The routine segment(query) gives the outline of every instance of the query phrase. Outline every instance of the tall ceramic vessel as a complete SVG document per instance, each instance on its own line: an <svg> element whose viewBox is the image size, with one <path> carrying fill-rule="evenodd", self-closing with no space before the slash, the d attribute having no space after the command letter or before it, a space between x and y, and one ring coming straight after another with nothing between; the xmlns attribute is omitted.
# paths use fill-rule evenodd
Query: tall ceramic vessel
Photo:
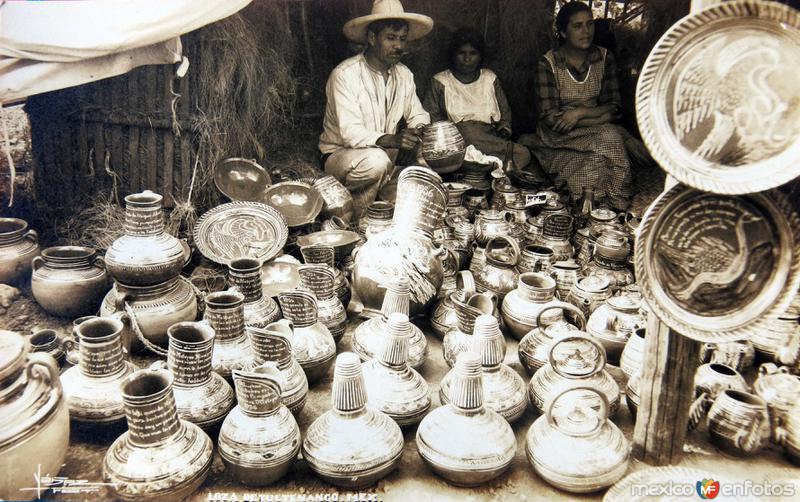
<svg viewBox="0 0 800 502"><path fill-rule="evenodd" d="M0 406L0 500L30 500L37 497L36 491L24 490L32 485L32 474L39 471L56 477L66 456L70 433L68 406L59 381L57 365L52 357L43 353L30 353L26 340L16 333L0 331Z"/></svg>
<svg viewBox="0 0 800 502"><path fill-rule="evenodd" d="M294 331L292 336L291 345L293 354L307 376L309 383L313 383L325 376L333 362L336 355L336 344L328 328L318 320L317 305L314 295L307 291L299 290L290 290L279 295L279 303L286 319L292 323Z"/></svg>
<svg viewBox="0 0 800 502"><path fill-rule="evenodd" d="M179 240L165 232L162 208L163 196L147 190L141 193L125 196L126 207L124 225L124 235L115 240L107 251L105 257L107 270L116 281L133 286L146 286L160 283L178 276L185 262L184 249Z"/></svg>
<svg viewBox="0 0 800 502"><path fill-rule="evenodd" d="M317 264L308 264L299 266L301 287L312 292L316 298L317 302L318 321L327 327L337 344L344 335L347 324L347 315L343 304L336 295L334 290L335 282L335 275L333 269L325 265Z"/></svg>
<svg viewBox="0 0 800 502"><path fill-rule="evenodd" d="M254 258L242 257L231 260L228 266L228 273L230 285L244 295L244 311L245 325L249 327L263 327L281 318L281 313L277 303L271 297L263 295L262 282L261 262Z"/></svg>
<svg viewBox="0 0 800 502"><path fill-rule="evenodd" d="M352 196L347 188L342 185L334 176L324 176L314 181L313 187L318 190L325 202L324 209L327 215L331 217L338 216L347 224L351 223L354 213Z"/></svg>
<svg viewBox="0 0 800 502"><path fill-rule="evenodd" d="M420 314L434 299L443 281L442 259L446 250L433 244L432 236L445 214L447 196L440 177L430 169L412 166L403 170L399 177L397 197L392 228L371 237L359 250L355 258L355 267L353 271L353 285L364 305L365 311L379 312L385 292L385 286L395 277L405 277L409 280L411 302L410 316Z"/></svg>
<svg viewBox="0 0 800 502"><path fill-rule="evenodd" d="M28 229L28 223L23 220L15 218L0 218L0 284L19 284L31 275L31 259L40 253L40 249L38 242L38 235L36 231Z"/></svg>
<svg viewBox="0 0 800 502"><path fill-rule="evenodd" d="M229 290L212 293L206 296L206 309L204 315L205 320L210 324L215 333L215 339L212 360L212 369L231 382L233 369L247 370L255 364L255 356L250 341L245 332L244 309L244 296L237 291Z"/></svg>
<svg viewBox="0 0 800 502"><path fill-rule="evenodd" d="M334 272L334 288L336 295L342 303L346 310L351 299L351 287L347 278L340 268L335 268L335 252L332 246L317 243L307 246L302 246L300 250L306 264L320 264L330 267Z"/></svg>
<svg viewBox="0 0 800 502"><path fill-rule="evenodd" d="M128 427L128 431L115 440L105 455L103 463L103 479L112 485L117 498L127 501L181 500L194 492L204 481L211 467L213 442L197 425L179 419L172 391L172 377L169 372L161 370L140 370L126 378L121 387Z"/></svg>
<svg viewBox="0 0 800 502"><path fill-rule="evenodd" d="M266 362L271 362L275 363L281 375L282 380L281 387L281 399L284 405L295 415L299 415L305 404L309 388L307 377L302 368L292 353L292 344L293 332L290 321L283 319L261 329L251 329L249 333L251 341L256 357L257 364L261 365Z"/></svg>

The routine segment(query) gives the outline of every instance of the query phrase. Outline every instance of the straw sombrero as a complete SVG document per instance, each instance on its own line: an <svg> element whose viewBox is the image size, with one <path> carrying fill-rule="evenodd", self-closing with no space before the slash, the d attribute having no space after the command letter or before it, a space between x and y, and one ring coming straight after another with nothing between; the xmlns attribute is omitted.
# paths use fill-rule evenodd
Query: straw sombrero
<svg viewBox="0 0 800 502"><path fill-rule="evenodd" d="M405 13L402 5L399 0L375 0L370 14L352 19L345 24L343 30L345 36L350 40L357 43L366 44L366 38L367 28L369 24L375 21L386 19L400 19L406 21L409 26L408 40L410 41L418 39L428 34L433 28L433 19L424 15L412 13Z"/></svg>

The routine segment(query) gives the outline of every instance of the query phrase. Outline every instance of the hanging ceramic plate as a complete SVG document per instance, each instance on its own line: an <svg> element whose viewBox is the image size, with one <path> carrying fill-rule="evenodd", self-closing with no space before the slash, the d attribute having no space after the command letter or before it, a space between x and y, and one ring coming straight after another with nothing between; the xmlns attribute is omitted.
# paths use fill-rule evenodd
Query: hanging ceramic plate
<svg viewBox="0 0 800 502"><path fill-rule="evenodd" d="M784 311L791 302L800 282L800 220L784 196L776 191L743 195L722 195L703 192L678 184L662 195L649 207L639 228L635 255L636 275L649 308L669 327L686 336L704 342L721 342L745 339L766 328L770 316Z"/></svg>
<svg viewBox="0 0 800 502"><path fill-rule="evenodd" d="M288 181L275 184L265 190L262 201L280 211L286 219L288 226L293 228L303 226L314 221L322 210L324 204L324 200L318 190L308 184L297 181Z"/></svg>
<svg viewBox="0 0 800 502"><path fill-rule="evenodd" d="M658 163L679 181L701 190L729 194L749 193L773 188L800 176L800 12L778 2L747 0L722 3L680 20L664 34L650 54L639 77L636 95L638 124L645 143Z"/></svg>
<svg viewBox="0 0 800 502"><path fill-rule="evenodd" d="M279 254L286 243L288 235L288 230L286 222L282 215L273 207L255 202L232 202L218 206L207 212L198 220L194 230L194 241L201 253L207 258L217 263L226 265L234 258L248 256L256 258L263 262L267 261Z"/></svg>
<svg viewBox="0 0 800 502"><path fill-rule="evenodd" d="M214 183L221 193L233 201L261 201L264 191L272 182L268 172L253 160L238 158L228 158L217 164L214 168Z"/></svg>
<svg viewBox="0 0 800 502"><path fill-rule="evenodd" d="M653 501L694 501L706 498L711 499L716 496L715 491L722 489L725 484L743 484L727 476L721 477L716 474L703 470L678 466L665 466L645 468L628 475L612 486L605 494L603 502L631 502L644 500ZM736 492L735 500L759 500L756 498ZM705 498L700 494L705 491L709 495Z"/></svg>

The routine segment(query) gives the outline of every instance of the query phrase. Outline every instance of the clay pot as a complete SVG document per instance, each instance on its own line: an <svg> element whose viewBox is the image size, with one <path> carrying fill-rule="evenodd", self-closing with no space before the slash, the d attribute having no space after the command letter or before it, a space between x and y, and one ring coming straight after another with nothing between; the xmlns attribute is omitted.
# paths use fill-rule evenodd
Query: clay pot
<svg viewBox="0 0 800 502"><path fill-rule="evenodd" d="M486 247L490 239L497 237L504 237L509 235L513 220L513 216L510 212L491 209L482 210L475 215L475 241L482 247Z"/></svg>
<svg viewBox="0 0 800 502"><path fill-rule="evenodd" d="M767 406L763 399L753 394L739 390L727 389L720 393L709 410L707 423L711 441L724 452L737 456L750 456L759 451L770 435L769 420Z"/></svg>
<svg viewBox="0 0 800 502"><path fill-rule="evenodd" d="M38 234L33 230L28 230L28 222L15 218L0 218L0 283L20 285L31 275L31 259L39 254Z"/></svg>
<svg viewBox="0 0 800 502"><path fill-rule="evenodd" d="M518 344L518 356L521 363L531 375L549 362L549 356L553 343L569 336L585 334L586 320L581 311L570 304L563 304L555 303L539 310L535 322L536 328L527 333ZM558 310L560 312L567 311L573 314L579 326L574 326L565 320L563 314L559 313L558 317L547 322L543 319L545 312Z"/></svg>
<svg viewBox="0 0 800 502"><path fill-rule="evenodd" d="M496 295L501 305L505 296L516 288L519 280L519 273L515 268L520 254L519 245L512 239L500 236L491 238L487 244L486 251L486 262L484 266L475 276L475 280L478 292L490 291ZM504 240L508 246L501 248L495 248L494 244Z"/></svg>
<svg viewBox="0 0 800 502"><path fill-rule="evenodd" d="M541 273L527 272L519 276L517 288L507 294L501 306L502 315L509 332L518 340L522 339L526 334L537 327L536 320L542 310L555 305L565 308L570 305L555 299L555 290L556 284L554 280L548 276ZM551 323L561 318L561 312L552 309L544 320L545 323Z"/></svg>
<svg viewBox="0 0 800 502"><path fill-rule="evenodd" d="M336 355L336 344L328 328L318 320L316 299L312 293L304 290L290 290L279 295L279 302L285 318L292 323L293 329L291 344L293 354L305 373L309 383L313 383L327 375Z"/></svg>
<svg viewBox="0 0 800 502"><path fill-rule="evenodd" d="M41 256L34 257L32 261L33 272L31 279L31 286L34 297L42 308L53 315L67 317L78 317L96 312L108 288L108 279L103 258L97 257L94 249L90 248L70 246L61 246L44 249Z"/></svg>
<svg viewBox="0 0 800 502"><path fill-rule="evenodd" d="M255 363L255 355L252 349L251 343L245 332L244 307L244 295L234 290L209 293L205 298L206 306L203 319L211 326L215 333L212 360L212 369L230 382L232 381L232 370L237 369L246 370L252 368Z"/></svg>
<svg viewBox="0 0 800 502"><path fill-rule="evenodd" d="M29 340L32 352L40 352L48 354L55 359L59 366L64 363L66 353L62 341L54 330L49 329L35 331Z"/></svg>
<svg viewBox="0 0 800 502"><path fill-rule="evenodd" d="M636 329L644 327L646 323L646 318L640 314L640 301L630 296L616 296L609 299L592 313L587 322L587 333L604 347L608 360L612 364L619 365L621 354L628 340Z"/></svg>
<svg viewBox="0 0 800 502"><path fill-rule="evenodd" d="M282 377L281 394L281 400L296 417L301 412L305 404L309 388L308 380L302 368L292 353L292 344L293 332L290 321L283 319L261 329L255 328L248 330L258 366L268 361L275 363Z"/></svg>
<svg viewBox="0 0 800 502"><path fill-rule="evenodd" d="M436 172L441 174L453 172L460 168L466 152L466 145L464 139L455 124L450 121L439 121L426 126L422 134L421 155L429 166Z"/></svg>
<svg viewBox="0 0 800 502"><path fill-rule="evenodd" d="M753 386L754 393L763 399L767 404L770 420L771 439L777 444L781 444L781 429L785 428L789 420L792 406L800 401L800 377L790 374L787 367L778 368L775 364L766 363L759 366L759 375Z"/></svg>
<svg viewBox="0 0 800 502"><path fill-rule="evenodd" d="M344 306L335 293L335 275L332 268L322 264L308 264L299 266L301 288L311 291L315 296L317 301L318 321L327 327L336 343L340 341L344 335L347 325L347 315Z"/></svg>
<svg viewBox="0 0 800 502"><path fill-rule="evenodd" d="M368 238L381 232L388 229L391 225L395 207L393 203L382 201L375 201L368 206L364 214L358 224L358 229L360 233Z"/></svg>
<svg viewBox="0 0 800 502"><path fill-rule="evenodd" d="M338 217L348 224L352 221L354 211L352 196L347 188L333 176L328 175L315 180L313 186L320 194L324 200L324 211L330 217Z"/></svg>
<svg viewBox="0 0 800 502"><path fill-rule="evenodd" d="M277 302L270 297L263 294L261 262L255 258L245 257L230 260L228 267L228 276L231 287L244 294L244 311L245 325L249 327L263 327L276 321L281 318L281 313Z"/></svg>

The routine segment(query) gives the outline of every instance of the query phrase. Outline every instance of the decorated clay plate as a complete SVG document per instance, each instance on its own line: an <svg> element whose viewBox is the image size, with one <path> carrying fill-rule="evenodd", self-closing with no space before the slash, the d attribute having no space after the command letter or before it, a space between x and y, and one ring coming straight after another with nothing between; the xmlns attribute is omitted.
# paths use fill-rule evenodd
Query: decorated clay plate
<svg viewBox="0 0 800 502"><path fill-rule="evenodd" d="M244 256L251 256L264 262L271 259L280 253L288 238L288 229L284 218L276 209L268 205L255 202L232 202L218 206L207 212L198 220L194 230L194 238L196 246L205 257L217 263L227 265L231 259Z"/></svg>
<svg viewBox="0 0 800 502"><path fill-rule="evenodd" d="M726 488L722 485L739 484L736 480L703 470L678 466L665 466L663 467L650 467L639 470L625 477L612 486L605 494L602 502L651 501L695 501L705 499L712 499L716 497L715 491ZM759 500L741 492L736 492L735 500ZM700 494L704 492L708 495L704 497ZM733 499L720 497L727 501ZM729 485L726 489L734 488Z"/></svg>
<svg viewBox="0 0 800 502"><path fill-rule="evenodd" d="M268 172L253 160L238 158L230 158L222 161L214 167L214 182L218 190L232 201L249 201L258 202L262 200L264 191L272 182Z"/></svg>
<svg viewBox="0 0 800 502"><path fill-rule="evenodd" d="M296 181L288 181L275 184L265 190L262 201L275 208L283 214L290 228L303 226L314 221L322 210L325 201L317 190L308 184Z"/></svg>
<svg viewBox="0 0 800 502"><path fill-rule="evenodd" d="M656 161L679 181L702 190L729 194L750 193L776 187L800 176L800 12L777 2L747 0L725 2L684 18L664 34L648 57L638 81L637 92L637 117L643 139Z"/></svg>
<svg viewBox="0 0 800 502"><path fill-rule="evenodd" d="M745 339L765 329L770 316L783 312L791 302L800 282L800 221L784 196L776 191L743 195L722 195L703 192L678 184L660 197L649 207L639 228L639 235L636 241L636 274L644 296L651 310L672 329L688 337L705 342L721 342Z"/></svg>

